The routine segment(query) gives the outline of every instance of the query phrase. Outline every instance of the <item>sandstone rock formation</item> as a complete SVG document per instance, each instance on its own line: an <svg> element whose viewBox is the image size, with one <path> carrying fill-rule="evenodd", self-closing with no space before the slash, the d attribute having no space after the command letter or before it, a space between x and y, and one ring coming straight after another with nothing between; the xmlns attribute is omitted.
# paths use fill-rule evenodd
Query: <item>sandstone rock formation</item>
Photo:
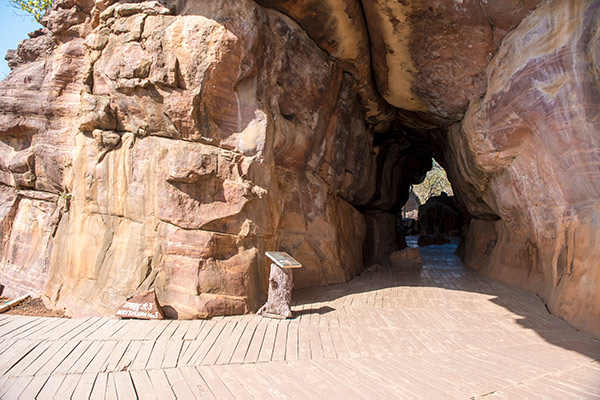
<svg viewBox="0 0 600 400"><path fill-rule="evenodd" d="M408 198L410 185L422 181L434 157L446 168L462 211L472 220L465 245L466 263L485 274L529 288L547 299L550 309L577 326L598 333L600 322L597 221L599 213L598 112L600 72L599 2L591 0L434 0L388 1L329 0L321 1L273 0L208 1L58 0L44 19L44 27L6 56L13 71L0 85L0 280L8 294L42 294L50 305L74 315L110 313L129 296L154 288L167 317L190 318L255 311L267 298L268 264L264 250L288 251L305 266L294 277L296 288L346 281L362 271L364 260L384 260L398 247L397 216Z"/></svg>
<svg viewBox="0 0 600 400"><path fill-rule="evenodd" d="M550 310L581 328L596 333L600 333L600 254L598 220L600 213L600 145L598 139L600 128L600 37L598 27L600 19L600 1L550 1L540 7L504 38L497 54L488 67L488 90L483 98L472 102L462 122L449 128L446 152L449 170L465 205L476 219L471 223L466 250L467 264L492 277L527 288L540 294L546 301Z"/></svg>
<svg viewBox="0 0 600 400"><path fill-rule="evenodd" d="M365 128L355 81L314 44L294 22L281 14L263 9L250 1L230 3L200 2L174 6L157 3L59 2L45 18L47 29L20 46L12 63L15 70L1 85L3 231L2 280L9 293L43 293L55 307L65 307L71 315L107 313L136 291L154 287L167 315L183 318L248 312L265 301L268 266L263 250L286 249L307 265L296 277L297 287L342 282L362 270L362 241L366 230L362 216L347 202L370 196L369 181L375 160L371 150L371 133ZM38 49L35 57L22 54L30 47Z"/></svg>

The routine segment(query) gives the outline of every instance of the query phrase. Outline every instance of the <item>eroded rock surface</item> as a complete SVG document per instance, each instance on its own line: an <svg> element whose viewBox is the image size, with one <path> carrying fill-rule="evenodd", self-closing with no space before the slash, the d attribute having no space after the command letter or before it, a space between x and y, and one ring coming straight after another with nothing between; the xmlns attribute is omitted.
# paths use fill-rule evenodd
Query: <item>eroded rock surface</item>
<svg viewBox="0 0 600 400"><path fill-rule="evenodd" d="M598 137L600 130L600 38L599 34L600 6L599 1L550 1L529 15L517 28L507 35L488 68L488 91L482 99L472 103L462 123L451 128L448 135L450 168L463 202L477 219L471 224L466 251L467 263L492 277L536 291L547 301L549 309L582 329L600 333L600 269L596 268L600 260L598 220L600 214L600 148Z"/></svg>
<svg viewBox="0 0 600 400"><path fill-rule="evenodd" d="M71 315L108 313L137 291L154 288L169 317L190 318L255 311L265 300L268 269L263 250L277 248L290 252L307 266L295 277L297 287L346 281L362 270L362 243L366 230L363 216L348 203L363 196L376 160L371 151L371 134L365 126L356 83L289 18L250 2L127 3L59 1L45 19L47 30L19 47L13 73L1 85L2 186L3 246L2 281L9 291L44 293L56 307L65 307ZM39 50L33 54L23 55L29 47Z"/></svg>
<svg viewBox="0 0 600 400"><path fill-rule="evenodd" d="M553 311L578 326L597 333L600 320L598 232L600 180L598 140L599 66L598 1L586 0L464 0L364 1L354 0L166 1L59 0L44 18L44 27L6 56L13 71L0 85L0 279L8 295L43 294L56 308L66 308L71 315L109 314L130 295L154 288L167 317L191 318L256 311L266 298L269 270L264 250L285 250L304 264L294 277L296 288L348 281L362 270L364 261L383 262L403 244L398 231L398 214L408 198L410 185L423 180L434 156L448 171L462 216L471 221L466 237L465 262L483 273L539 292Z"/></svg>

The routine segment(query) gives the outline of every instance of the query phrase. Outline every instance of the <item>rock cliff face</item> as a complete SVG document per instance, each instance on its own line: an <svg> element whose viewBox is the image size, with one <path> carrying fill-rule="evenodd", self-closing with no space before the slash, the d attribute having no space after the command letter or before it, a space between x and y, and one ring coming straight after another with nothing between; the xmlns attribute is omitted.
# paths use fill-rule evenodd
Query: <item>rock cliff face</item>
<svg viewBox="0 0 600 400"><path fill-rule="evenodd" d="M446 167L465 216L474 218L466 242L466 263L493 277L522 285L543 295L552 310L576 325L595 332L600 323L597 222L599 213L598 128L599 74L598 1L480 0L363 1L353 0L164 1L58 0L44 19L44 27L6 56L13 71L0 85L0 280L8 295L27 293L43 295L48 303L73 315L110 313L130 295L154 287L167 317L192 318L255 311L267 297L268 263L264 250L286 250L305 265L294 276L296 288L346 281L362 271L364 260L381 260L397 249L396 216L407 199L409 185L423 180L434 156Z"/></svg>
<svg viewBox="0 0 600 400"><path fill-rule="evenodd" d="M449 128L446 156L463 202L476 219L471 225L466 248L468 265L492 277L527 288L540 294L547 302L550 310L585 330L600 333L600 319L600 233L598 222L600 211L600 39L598 27L600 19L600 2L575 2L553 1L542 5L506 37L487 70L488 82L486 95L470 104L463 122Z"/></svg>
<svg viewBox="0 0 600 400"><path fill-rule="evenodd" d="M8 295L24 292L43 293L57 307L65 307L72 315L108 313L133 292L154 287L168 315L184 318L254 311L265 298L268 267L263 251L278 248L289 250L306 265L296 276L296 287L346 281L362 269L362 243L366 229L362 215L348 203L372 196L367 184L375 166L371 134L365 127L354 81L290 19L249 2L208 2L179 5L175 16L172 6L155 2L112 4L59 2L45 19L47 28L36 38L25 42L11 61L16 70L1 85L3 227L2 280ZM30 62L22 53L28 47L35 47L38 53Z"/></svg>

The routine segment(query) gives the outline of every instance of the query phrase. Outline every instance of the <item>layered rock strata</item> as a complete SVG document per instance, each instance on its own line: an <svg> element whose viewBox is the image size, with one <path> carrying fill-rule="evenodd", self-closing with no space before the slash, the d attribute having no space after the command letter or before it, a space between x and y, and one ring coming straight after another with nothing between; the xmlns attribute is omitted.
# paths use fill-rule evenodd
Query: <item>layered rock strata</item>
<svg viewBox="0 0 600 400"><path fill-rule="evenodd" d="M547 301L550 309L577 326L599 334L600 314L597 232L600 165L597 139L600 59L598 28L600 3L590 0L465 0L361 1L355 0L163 1L59 0L44 18L44 27L6 56L13 71L0 85L0 279L8 295L43 294L49 304L75 315L110 313L129 296L154 288L167 317L190 318L255 311L267 296L268 264L264 250L286 250L304 264L294 275L296 288L347 281L362 270L364 260L381 261L398 248L397 215L408 198L409 186L423 179L433 156L446 168L465 219L471 221L464 249L467 264L483 273L536 291Z"/></svg>
<svg viewBox="0 0 600 400"><path fill-rule="evenodd" d="M282 248L302 259L305 266L295 277L297 287L346 281L362 269L362 243L366 230L363 217L349 202L371 197L373 189L368 186L375 159L361 110L356 83L290 19L250 2L191 2L174 6L156 2L124 3L59 1L45 19L46 29L20 46L11 62L15 71L0 85L3 237L1 276L7 295L22 293L44 294L55 307L65 307L71 315L109 313L133 293L154 287L168 317L189 318L248 312L256 309L265 300L268 265L263 251Z"/></svg>
<svg viewBox="0 0 600 400"><path fill-rule="evenodd" d="M537 9L506 37L487 70L487 94L472 102L462 123L450 127L445 151L452 182L463 203L475 218L467 235L466 252L467 265L487 275L535 291L546 301L550 310L576 326L596 334L600 333L600 234L598 223L600 215L600 81L600 1L550 1Z"/></svg>

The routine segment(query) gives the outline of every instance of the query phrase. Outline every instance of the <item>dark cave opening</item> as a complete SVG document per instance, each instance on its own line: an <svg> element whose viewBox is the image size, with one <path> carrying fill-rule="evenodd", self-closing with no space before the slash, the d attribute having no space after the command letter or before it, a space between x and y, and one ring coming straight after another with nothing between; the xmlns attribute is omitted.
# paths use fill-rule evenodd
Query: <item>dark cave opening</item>
<svg viewBox="0 0 600 400"><path fill-rule="evenodd" d="M404 218L403 208L410 198L413 186L420 184L426 179L428 173L435 167L445 172L444 165L448 165L444 149L447 144L445 140L445 130L441 128L434 130L416 130L397 124L384 134L374 134L373 149L377 154L376 181L376 192L367 204L355 205L365 218L367 229L364 244L363 260L366 266L375 263L386 263L390 253L407 248L405 236L410 235L422 235L422 245L442 243L444 236L459 237L464 223L469 221L470 215L461 207L457 196L450 196L440 191L437 196L428 196L429 201L419 206L419 220Z"/></svg>

